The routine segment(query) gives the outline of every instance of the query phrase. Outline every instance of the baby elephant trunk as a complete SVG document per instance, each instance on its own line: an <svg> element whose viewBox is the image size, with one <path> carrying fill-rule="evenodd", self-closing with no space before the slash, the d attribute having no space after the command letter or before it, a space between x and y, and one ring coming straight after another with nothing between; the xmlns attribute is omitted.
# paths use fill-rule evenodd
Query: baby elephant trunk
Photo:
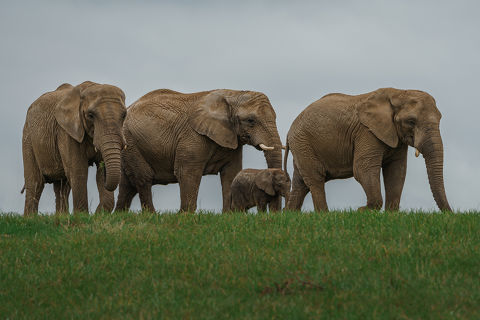
<svg viewBox="0 0 480 320"><path fill-rule="evenodd" d="M285 198L285 205L287 204L290 196L291 184L290 178L289 178L288 174L286 174L288 179L288 181L284 191L283 192L282 196Z"/></svg>

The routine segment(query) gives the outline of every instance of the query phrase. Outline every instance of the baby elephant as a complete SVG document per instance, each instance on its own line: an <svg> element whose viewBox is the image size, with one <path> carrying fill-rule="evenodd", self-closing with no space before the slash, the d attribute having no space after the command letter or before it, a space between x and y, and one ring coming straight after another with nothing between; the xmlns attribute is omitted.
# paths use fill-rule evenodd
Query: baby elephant
<svg viewBox="0 0 480 320"><path fill-rule="evenodd" d="M291 184L290 179L286 173L280 169L270 168L272 169L245 169L239 172L232 182L231 190L232 204L231 210L236 211L245 211L252 207L257 206L258 211L266 211L268 203L270 212L279 211L282 209L276 206L282 201L278 201L278 197L283 196L288 200Z"/></svg>

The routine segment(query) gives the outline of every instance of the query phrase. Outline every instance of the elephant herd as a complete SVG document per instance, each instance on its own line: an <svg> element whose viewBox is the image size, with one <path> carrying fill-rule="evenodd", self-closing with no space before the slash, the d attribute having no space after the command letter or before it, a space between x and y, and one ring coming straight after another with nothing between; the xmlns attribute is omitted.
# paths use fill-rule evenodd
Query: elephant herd
<svg viewBox="0 0 480 320"><path fill-rule="evenodd" d="M285 197L287 210L300 210L306 195L310 190L316 211L328 211L324 185L328 180L354 177L362 185L367 197L366 208L381 209L383 204L380 177L382 171L385 188L385 210L398 210L406 173L408 145L424 155L431 191L440 210L451 211L444 188L443 173L443 146L439 128L441 115L432 96L422 91L386 88L355 96L335 93L327 95L308 106L293 122L283 147L277 128L275 111L265 94L253 91L215 90L188 94L165 89L155 90L145 95L126 108L124 91L115 86L87 81L75 86L63 84L54 91L43 94L28 109L23 132L22 146L26 197L24 215L36 214L45 183L53 183L57 213L69 213L69 196L72 191L74 212L88 211L87 186L88 167L96 163L96 180L100 201L96 211L128 210L134 197L138 192L143 210L154 211L151 187L156 184L180 183L180 211L196 211L199 186L203 175L220 173L224 212L247 209L255 205L262 211L269 207L270 211L281 211L281 196ZM263 152L269 169L242 169L242 147L246 143ZM285 169L289 151L293 154L294 173L291 180ZM119 186L116 206L113 191ZM285 151L282 169L282 147Z"/></svg>

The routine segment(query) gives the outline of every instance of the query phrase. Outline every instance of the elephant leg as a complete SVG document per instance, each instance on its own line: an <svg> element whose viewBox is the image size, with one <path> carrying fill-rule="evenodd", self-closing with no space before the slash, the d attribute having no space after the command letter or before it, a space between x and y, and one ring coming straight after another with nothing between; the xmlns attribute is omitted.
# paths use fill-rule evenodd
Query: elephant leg
<svg viewBox="0 0 480 320"><path fill-rule="evenodd" d="M304 200L309 190L302 178L299 171L294 162L294 171L292 181L292 189L286 206L288 210L293 210L300 211L304 201Z"/></svg>
<svg viewBox="0 0 480 320"><path fill-rule="evenodd" d="M354 176L356 180L360 183L366 195L367 199L367 203L366 208L377 210L381 209L383 204L383 200L381 192L380 176L381 162L381 157L376 158L378 159L373 158L354 160ZM365 207L361 207L360 209L365 209Z"/></svg>
<svg viewBox="0 0 480 320"><path fill-rule="evenodd" d="M269 212L277 212L281 211L281 197L280 195L276 195L268 204Z"/></svg>
<svg viewBox="0 0 480 320"><path fill-rule="evenodd" d="M241 204L234 204L236 205L232 205L231 213L232 212L245 212L249 209L247 207Z"/></svg>
<svg viewBox="0 0 480 320"><path fill-rule="evenodd" d="M69 212L69 204L68 202L71 189L67 179L62 179L64 180L55 181L53 184L56 200L56 213L59 214L68 214Z"/></svg>
<svg viewBox="0 0 480 320"><path fill-rule="evenodd" d="M100 201L95 211L97 213L104 211L102 212L108 212L110 213L114 208L115 201L114 200L114 192L104 190L102 194L100 194Z"/></svg>
<svg viewBox="0 0 480 320"><path fill-rule="evenodd" d="M238 204L234 201L232 201L231 210L232 211L245 211L245 207L243 205L239 204Z"/></svg>
<svg viewBox="0 0 480 320"><path fill-rule="evenodd" d="M88 169L88 160L81 144L78 143L65 133L58 137L59 152L62 160L62 164L69 184L70 185L73 199L73 213L84 212L88 212L88 195L87 191Z"/></svg>
<svg viewBox="0 0 480 320"><path fill-rule="evenodd" d="M328 211L328 207L326 201L325 191L324 187L325 181L325 170L320 161L308 155L302 154L298 156L294 162L294 183L296 184L300 182L298 179L300 176L304 184L312 194L314 209L317 212ZM297 191L303 197L302 201L303 203L305 189L301 188L304 190ZM297 200L297 207L300 201Z"/></svg>
<svg viewBox="0 0 480 320"><path fill-rule="evenodd" d="M97 207L95 212L98 213L102 211L109 212L113 211L114 205L114 192L106 190L104 187L105 182L104 175L104 169L97 163L96 181L97 187L99 194L99 204Z"/></svg>
<svg viewBox="0 0 480 320"><path fill-rule="evenodd" d="M72 182L71 181L72 186L73 204L73 209L74 213L83 212L88 213L89 209L88 208L88 204L87 181L87 174L85 174L84 177L80 177L74 178Z"/></svg>
<svg viewBox="0 0 480 320"><path fill-rule="evenodd" d="M137 188L142 208L142 210L145 210L151 212L155 212L155 209L153 203L152 192L151 187L152 189L152 183L150 182L145 182L142 186L138 187Z"/></svg>
<svg viewBox="0 0 480 320"><path fill-rule="evenodd" d="M314 184L310 188L312 194L312 198L314 206L314 210L317 212L327 212L329 211L326 200L325 187L325 183L324 179L317 179Z"/></svg>
<svg viewBox="0 0 480 320"><path fill-rule="evenodd" d="M155 212L152 196L152 187L155 174L153 169L143 156L138 148L135 144L130 143L128 148L122 153L122 162L121 177L119 187L118 201L116 211L125 211L129 209L134 196L138 193L140 199L142 210L146 210L151 212Z"/></svg>
<svg viewBox="0 0 480 320"><path fill-rule="evenodd" d="M71 186L73 198L73 213L84 212L88 212L88 196L87 189L88 167L86 163L81 165L79 164L77 168L73 168L69 175L69 183Z"/></svg>
<svg viewBox="0 0 480 320"><path fill-rule="evenodd" d="M183 212L195 212L197 205L197 201L198 193L203 171L203 168L198 168L184 167L177 171L177 178L179 182L181 203L181 208L179 209Z"/></svg>
<svg viewBox="0 0 480 320"><path fill-rule="evenodd" d="M137 193L137 189L131 184L124 170L122 168L122 175L121 180L119 186L119 191L115 212L122 211L127 211L130 209L132 201L134 197Z"/></svg>
<svg viewBox="0 0 480 320"><path fill-rule="evenodd" d="M25 188L25 199L24 214L25 216L29 215L38 214L38 209L39 201L44 188L44 179L36 162L31 145L29 138L28 138L23 141L22 149L24 166Z"/></svg>
<svg viewBox="0 0 480 320"><path fill-rule="evenodd" d="M24 216L33 215L38 213L38 207L40 198L44 188L44 182L41 180L37 181L30 181L25 187L26 196L25 201Z"/></svg>
<svg viewBox="0 0 480 320"><path fill-rule="evenodd" d="M267 210L267 203L262 201L262 202L257 203L257 211L260 212L266 212Z"/></svg>
<svg viewBox="0 0 480 320"><path fill-rule="evenodd" d="M247 198L246 200L246 195L243 190L242 188L237 185L237 186L232 187L231 191L234 196L232 196L231 201L231 207L230 211L239 212L246 212L249 208L249 202Z"/></svg>
<svg viewBox="0 0 480 320"><path fill-rule="evenodd" d="M227 212L231 210L231 186L233 181L235 177L242 169L242 148L238 148L238 150L236 151L228 164L224 166L220 172L220 176L222 188L223 205L222 212Z"/></svg>
<svg viewBox="0 0 480 320"><path fill-rule="evenodd" d="M385 190L385 210L398 210L405 180L406 175L407 163L407 155L408 147L409 146L405 145L389 159L384 163L382 168Z"/></svg>
<svg viewBox="0 0 480 320"><path fill-rule="evenodd" d="M307 186L310 190L314 206L314 210L317 212L328 212L328 208L326 200L325 189L325 176L323 170L319 170L308 176L304 177L304 181Z"/></svg>

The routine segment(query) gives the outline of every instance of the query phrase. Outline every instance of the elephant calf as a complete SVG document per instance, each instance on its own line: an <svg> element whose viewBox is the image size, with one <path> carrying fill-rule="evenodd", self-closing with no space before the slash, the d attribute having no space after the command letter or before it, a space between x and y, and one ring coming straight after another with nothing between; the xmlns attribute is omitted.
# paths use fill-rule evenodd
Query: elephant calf
<svg viewBox="0 0 480 320"><path fill-rule="evenodd" d="M290 180L287 174L280 169L244 169L237 174L233 181L231 186L232 208L233 211L244 211L257 205L258 211L266 211L268 203L270 211L279 211L281 208L277 206L280 204L279 197L284 196L287 200L290 189Z"/></svg>

